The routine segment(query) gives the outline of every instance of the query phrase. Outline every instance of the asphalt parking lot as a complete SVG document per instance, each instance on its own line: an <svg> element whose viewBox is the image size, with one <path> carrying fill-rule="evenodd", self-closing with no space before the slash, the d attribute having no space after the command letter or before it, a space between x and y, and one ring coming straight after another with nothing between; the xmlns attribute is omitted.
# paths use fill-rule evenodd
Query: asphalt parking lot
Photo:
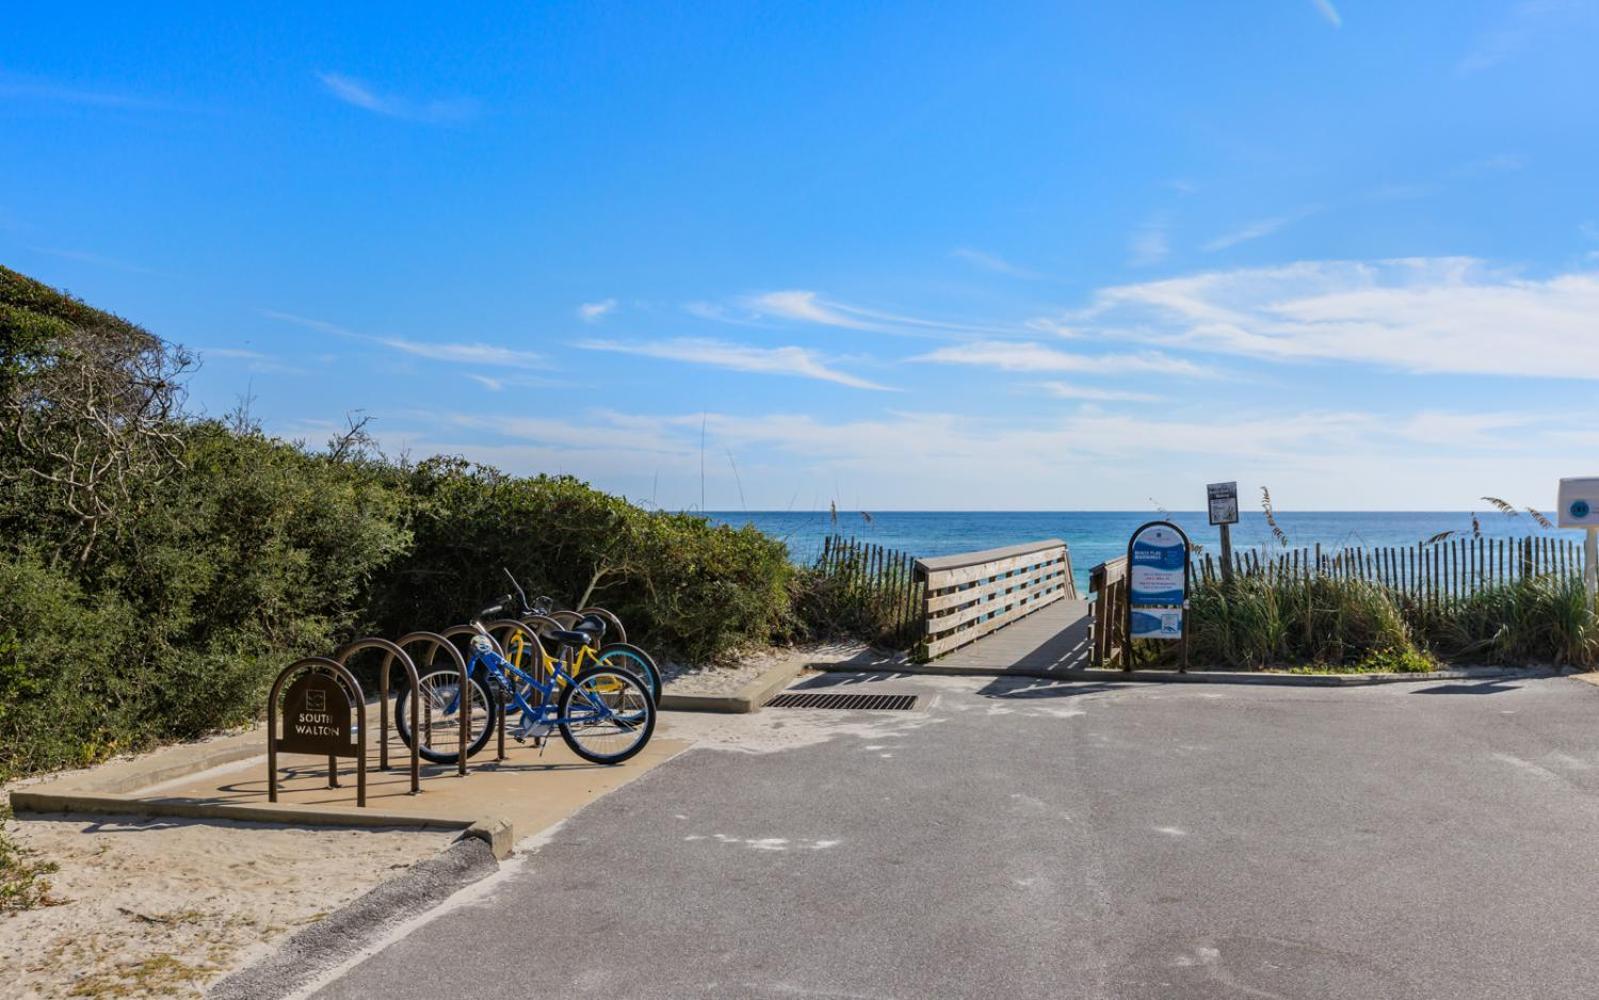
<svg viewBox="0 0 1599 1000"><path fill-rule="evenodd" d="M827 676L806 683L922 696L915 712L764 711L755 716L667 721L704 742L581 812L467 903L450 908L322 987L321 997L1000 997L1571 998L1599 996L1593 927L1599 926L1599 688L1571 678L1405 684L1351 689L1202 685L1105 686L1031 681Z"/></svg>

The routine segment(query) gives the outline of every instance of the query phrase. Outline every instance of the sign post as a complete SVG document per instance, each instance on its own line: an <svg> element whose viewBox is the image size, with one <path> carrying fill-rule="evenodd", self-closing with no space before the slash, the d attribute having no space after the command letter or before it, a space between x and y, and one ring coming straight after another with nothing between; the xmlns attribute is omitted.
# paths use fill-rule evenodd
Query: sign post
<svg viewBox="0 0 1599 1000"><path fill-rule="evenodd" d="M1560 528L1585 528L1584 586L1590 604L1599 592L1599 477L1562 479L1559 484L1557 521Z"/></svg>
<svg viewBox="0 0 1599 1000"><path fill-rule="evenodd" d="M1128 574L1127 633L1130 642L1135 639L1171 640L1179 642L1180 672L1186 672L1188 657L1187 602L1189 591L1189 541L1182 529L1172 522L1162 520L1149 522L1139 527L1130 538L1127 553ZM1132 669L1130 644L1128 654L1124 657L1125 669Z"/></svg>
<svg viewBox="0 0 1599 1000"><path fill-rule="evenodd" d="M1207 484L1209 524L1219 527L1220 539L1221 573L1224 584L1231 584L1233 571L1230 535L1230 526L1239 521L1239 514L1236 482Z"/></svg>

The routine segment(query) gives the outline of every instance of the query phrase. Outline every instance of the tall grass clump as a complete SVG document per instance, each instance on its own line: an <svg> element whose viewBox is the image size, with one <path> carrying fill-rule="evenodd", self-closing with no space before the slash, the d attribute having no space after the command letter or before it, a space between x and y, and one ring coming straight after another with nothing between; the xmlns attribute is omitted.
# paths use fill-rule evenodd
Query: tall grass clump
<svg viewBox="0 0 1599 1000"><path fill-rule="evenodd" d="M1239 667L1317 667L1404 672L1432 669L1439 661L1517 666L1534 665L1599 666L1599 611L1588 599L1578 576L1544 575L1485 588L1466 596L1437 600L1415 598L1373 582L1329 576L1282 576L1261 574L1239 577L1230 586L1218 580L1202 583L1191 597L1190 626L1191 658L1194 662Z"/></svg>
<svg viewBox="0 0 1599 1000"><path fill-rule="evenodd" d="M1237 579L1230 585L1214 582L1197 588L1190 602L1190 656L1194 661L1240 667L1310 664L1362 667L1377 664L1414 668L1422 656L1399 606L1387 589L1366 582L1325 577L1300 578L1254 576Z"/></svg>

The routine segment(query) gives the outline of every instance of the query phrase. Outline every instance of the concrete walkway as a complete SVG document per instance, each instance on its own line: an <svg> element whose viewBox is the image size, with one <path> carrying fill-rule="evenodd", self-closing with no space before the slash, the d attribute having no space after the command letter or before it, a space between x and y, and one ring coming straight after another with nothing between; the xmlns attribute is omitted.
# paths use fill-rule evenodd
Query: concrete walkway
<svg viewBox="0 0 1599 1000"><path fill-rule="evenodd" d="M828 675L805 685L924 695L922 710L898 713L769 710L753 715L685 719L703 730L671 733L698 746L582 811L466 903L434 915L321 989L321 997L508 995L633 998L766 997L1312 998L1405 1000L1599 997L1591 929L1599 920L1599 876L1591 841L1599 820L1599 688L1570 679L1407 684L1349 689L1127 685L968 678Z"/></svg>

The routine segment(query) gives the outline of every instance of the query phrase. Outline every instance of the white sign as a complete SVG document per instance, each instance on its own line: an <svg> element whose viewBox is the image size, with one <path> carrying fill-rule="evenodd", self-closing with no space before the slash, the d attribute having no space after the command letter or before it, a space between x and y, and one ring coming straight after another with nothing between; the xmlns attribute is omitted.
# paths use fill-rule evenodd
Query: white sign
<svg viewBox="0 0 1599 1000"><path fill-rule="evenodd" d="M1599 528L1599 477L1585 478L1568 478L1560 480L1557 505L1557 525L1562 528Z"/></svg>
<svg viewBox="0 0 1599 1000"><path fill-rule="evenodd" d="M1133 538L1129 550L1129 602L1131 606L1180 606L1186 598L1187 545L1182 535L1172 526L1156 523L1141 528Z"/></svg>
<svg viewBox="0 0 1599 1000"><path fill-rule="evenodd" d="M1207 484L1209 519L1211 525L1233 524L1239 521L1237 490L1237 482Z"/></svg>

